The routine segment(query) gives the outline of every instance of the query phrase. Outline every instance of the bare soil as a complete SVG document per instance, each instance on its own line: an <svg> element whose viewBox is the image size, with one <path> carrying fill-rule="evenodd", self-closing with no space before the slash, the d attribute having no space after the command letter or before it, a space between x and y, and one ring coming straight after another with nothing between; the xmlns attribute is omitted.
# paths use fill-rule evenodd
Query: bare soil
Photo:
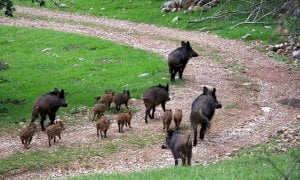
<svg viewBox="0 0 300 180"><path fill-rule="evenodd" d="M130 22L47 10L33 8L17 7L17 12L22 13L16 18L0 18L0 23L4 25L47 29L80 34L106 39L122 44L151 51L159 54L166 58L169 53L180 45L180 41L190 41L191 45L201 56L190 60L184 72L182 85L171 85L170 90L171 101L165 106L172 109L179 108L183 109L184 118L183 123L185 133L191 133L189 126L189 115L192 101L202 92L202 85L216 86L218 99L224 107L216 112L211 128L206 135L204 141L199 141L193 152L192 164L213 162L226 158L228 154L238 149L268 141L268 139L279 131L295 123L300 113L299 108L281 104L279 101L285 99L300 99L300 74L290 70L286 64L275 61L263 53L257 50L256 45L249 45L237 40L224 39L214 35L198 32L172 29L145 24L138 24ZM174 161L169 150L160 149L160 144L155 144L146 148L140 149L126 149L103 158L92 158L88 160L78 160L69 163L68 168L58 165L47 168L11 174L8 179L50 178L99 172L109 173L114 172L126 172L174 166ZM122 135L118 133L117 125L114 121L108 134L109 138L105 140L99 140L96 136L95 125L89 121L91 114L78 116L82 120L80 124L69 125L64 133L61 142L48 149L46 135L42 132L38 133L28 151L47 150L52 151L60 146L75 147L83 144L104 143ZM156 132L165 133L162 129L162 122L158 119L162 112L161 108L157 108L156 120L152 120L146 125L143 119L145 109L141 100L132 100L129 106L140 110L134 114L132 129L125 129L125 133L137 134L143 132ZM25 152L16 133L8 133L0 138L0 157L3 158L11 155L17 151Z"/></svg>

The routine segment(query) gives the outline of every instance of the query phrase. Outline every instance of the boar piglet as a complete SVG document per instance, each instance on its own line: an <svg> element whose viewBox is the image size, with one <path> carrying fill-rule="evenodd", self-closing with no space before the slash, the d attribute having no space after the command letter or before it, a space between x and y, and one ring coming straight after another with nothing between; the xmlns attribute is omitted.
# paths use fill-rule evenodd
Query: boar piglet
<svg viewBox="0 0 300 180"><path fill-rule="evenodd" d="M128 111L122 113L118 115L117 120L119 132L121 133L125 132L123 130L124 125L128 126L127 125L131 128L131 121L133 114L134 113L130 110L126 110Z"/></svg>
<svg viewBox="0 0 300 180"><path fill-rule="evenodd" d="M123 93L117 94L115 95L113 100L115 104L117 111L119 111L122 104L126 104L125 105L128 110L128 102L131 98L130 93L130 91L126 90L128 91L123 90Z"/></svg>
<svg viewBox="0 0 300 180"><path fill-rule="evenodd" d="M160 104L161 104L163 110L165 113L165 106L166 102L170 100L169 95L169 85L164 86L160 84L157 86L150 87L148 90L146 90L143 96L143 101L146 108L145 117L145 122L148 123L147 117L149 116L149 118L153 119L154 117L155 107ZM151 113L151 109L152 111L152 116Z"/></svg>
<svg viewBox="0 0 300 180"><path fill-rule="evenodd" d="M24 148L28 149L30 147L28 147L31 142L33 137L37 131L37 126L34 122L30 122L28 126L21 130L20 135L19 133L21 141L24 146Z"/></svg>
<svg viewBox="0 0 300 180"><path fill-rule="evenodd" d="M171 122L172 122L172 109L166 109L161 118L163 122L163 129L169 130Z"/></svg>
<svg viewBox="0 0 300 180"><path fill-rule="evenodd" d="M174 113L174 118L175 126L178 130L183 117L182 110L180 109L176 109Z"/></svg>
<svg viewBox="0 0 300 180"><path fill-rule="evenodd" d="M93 111L94 109L94 114L92 122L95 121L96 115L98 119L99 118L104 115L104 112L108 109L108 105L107 105L103 103L97 103L94 108Z"/></svg>
<svg viewBox="0 0 300 180"><path fill-rule="evenodd" d="M109 108L110 108L112 101L113 103L114 95L115 95L114 91L110 90L106 90L104 95L97 97L96 96L97 103L102 103L107 105L108 107Z"/></svg>
<svg viewBox="0 0 300 180"><path fill-rule="evenodd" d="M109 119L108 118L103 116L104 117L102 117L96 121L97 136L99 137L99 131L100 133L101 139L102 137L107 138L106 133L107 135L107 131L109 128L111 123ZM103 135L102 133L103 131Z"/></svg>
<svg viewBox="0 0 300 180"><path fill-rule="evenodd" d="M221 108L222 106L218 101L216 95L216 89L210 90L205 86L203 88L203 93L194 100L192 104L191 112L190 117L191 125L194 131L194 140L193 145L196 146L197 142L197 127L200 123L201 127L200 132L200 139L203 140L205 135L206 129L210 127L210 122L212 119L214 115L215 111L215 109Z"/></svg>
<svg viewBox="0 0 300 180"><path fill-rule="evenodd" d="M63 122L59 120L59 122L57 119L56 123L51 125L47 127L46 131L48 138L49 148L51 145L51 143L50 143L53 138L55 143L56 141L56 136L60 137L58 138L61 139L61 133L64 129L65 131L65 128Z"/></svg>

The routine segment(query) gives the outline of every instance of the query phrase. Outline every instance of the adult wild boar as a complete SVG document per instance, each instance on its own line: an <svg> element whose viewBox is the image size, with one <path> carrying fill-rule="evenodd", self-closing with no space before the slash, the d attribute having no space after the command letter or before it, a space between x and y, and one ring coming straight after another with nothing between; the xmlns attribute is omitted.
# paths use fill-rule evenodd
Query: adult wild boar
<svg viewBox="0 0 300 180"><path fill-rule="evenodd" d="M205 86L203 88L203 93L194 100L192 104L191 112L190 117L191 125L194 131L194 138L193 145L196 146L197 142L197 128L198 124L201 124L200 135L200 139L203 140L207 128L209 128L211 119L212 119L215 112L215 109L221 108L222 106L218 101L216 95L216 89L210 90Z"/></svg>
<svg viewBox="0 0 300 180"><path fill-rule="evenodd" d="M182 75L186 65L191 57L198 57L198 54L194 51L190 45L189 41L188 40L186 44L183 40L181 43L181 47L178 48L171 52L168 57L168 61L169 71L171 79L171 81L175 81L175 77L177 72L179 72L179 78L182 79Z"/></svg>
<svg viewBox="0 0 300 180"><path fill-rule="evenodd" d="M170 129L167 131L167 135L165 145L162 146L162 150L163 149L169 148L171 151L173 155L175 162L175 166L179 165L178 164L178 159L181 159L182 161L182 165L185 166L186 164L190 166L191 165L192 151L192 143L190 137L190 135L186 135L178 131L173 129Z"/></svg>
<svg viewBox="0 0 300 180"><path fill-rule="evenodd" d="M54 124L54 121L56 117L56 113L60 107L67 107L67 103L65 100L65 93L63 89L62 88L60 92L56 87L54 90L48 93L42 95L38 97L33 106L32 111L32 115L31 122L34 122L36 118L40 117L40 121L41 127L43 131L45 130L44 123L44 122L45 121L47 114L50 120L50 124Z"/></svg>
<svg viewBox="0 0 300 180"><path fill-rule="evenodd" d="M160 84L158 86L154 86L145 91L144 95L143 96L143 100L146 108L145 117L145 122L148 123L147 118L149 115L149 118L153 119L154 118L155 106L161 104L163 110L165 113L165 106L166 102L170 100L169 95L169 85L164 86ZM152 108L152 114L151 116L150 112Z"/></svg>

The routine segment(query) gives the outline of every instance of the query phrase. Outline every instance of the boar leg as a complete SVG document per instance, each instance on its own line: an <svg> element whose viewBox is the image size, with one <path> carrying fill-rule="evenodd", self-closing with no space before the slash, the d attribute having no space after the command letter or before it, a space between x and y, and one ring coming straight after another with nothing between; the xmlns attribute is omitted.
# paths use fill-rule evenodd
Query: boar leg
<svg viewBox="0 0 300 180"><path fill-rule="evenodd" d="M164 112L165 112L165 106L166 102L162 102L161 105Z"/></svg>
<svg viewBox="0 0 300 180"><path fill-rule="evenodd" d="M200 139L203 140L204 139L204 135L207 127L207 123L203 123L201 124L200 135Z"/></svg>
<svg viewBox="0 0 300 180"><path fill-rule="evenodd" d="M195 126L194 129L194 137L193 146L196 146L197 142L197 126Z"/></svg>
<svg viewBox="0 0 300 180"><path fill-rule="evenodd" d="M42 116L41 114L40 126L41 124L42 131L45 131L44 122L46 120L46 116L44 113Z"/></svg>
<svg viewBox="0 0 300 180"><path fill-rule="evenodd" d="M149 116L152 120L154 117L155 110L155 106L154 105L152 109L152 113L151 117L149 113Z"/></svg>
<svg viewBox="0 0 300 180"><path fill-rule="evenodd" d="M175 159L175 166L178 166L178 159Z"/></svg>
<svg viewBox="0 0 300 180"><path fill-rule="evenodd" d="M147 116L148 118L148 114L150 118L150 110L152 109L146 108L145 117L145 123L148 123Z"/></svg>
<svg viewBox="0 0 300 180"><path fill-rule="evenodd" d="M48 115L50 120L50 124L54 124L55 119L56 115L56 113L52 112L51 111Z"/></svg>

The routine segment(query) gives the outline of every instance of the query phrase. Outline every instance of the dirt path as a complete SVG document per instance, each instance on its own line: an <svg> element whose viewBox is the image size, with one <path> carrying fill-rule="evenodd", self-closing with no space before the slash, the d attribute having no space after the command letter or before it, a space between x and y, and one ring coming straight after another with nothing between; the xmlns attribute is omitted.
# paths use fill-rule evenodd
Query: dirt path
<svg viewBox="0 0 300 180"><path fill-rule="evenodd" d="M0 18L0 24L4 25L50 29L93 36L128 45L137 48L149 50L160 54L165 57L183 41L189 40L194 49L205 49L198 51L201 56L190 60L183 75L185 82L181 87L171 85L171 101L166 104L169 109L182 108L184 113L184 123L188 126L188 118L192 101L201 93L201 85L208 85L216 87L218 99L222 104L224 108L216 112L212 127L206 136L206 140L199 143L193 150L193 164L211 162L224 158L226 154L242 147L256 144L267 141L269 137L281 129L296 121L296 116L300 114L298 109L279 104L278 100L295 98L300 100L300 75L290 71L285 64L273 60L253 47L245 45L241 42L233 40L226 40L213 35L197 32L177 30L149 25L89 16L79 15L34 8L17 7L17 11L23 15L16 18ZM52 177L82 174L94 172L124 172L136 170L172 166L174 162L169 151L163 150L162 151L157 144L137 151L126 150L102 159L100 164L97 160L90 160L89 164L98 164L90 168L84 168L83 162L76 161L70 163L70 168L66 170L58 167L15 174L10 179L23 179L43 177ZM85 120L81 125L71 126L64 134L63 146L76 146L72 138L80 130L80 136L79 143L84 144L95 143L94 125ZM155 121L145 124L143 120L144 114L144 105L138 99L130 104L142 110L136 113L133 120L134 124L131 133L138 133L146 131L154 131L161 132L161 122ZM7 135L0 138L0 157L6 157L17 151L22 151L18 138L13 135ZM47 149L44 143L40 143L40 139L45 138L40 132L32 145L31 151ZM116 131L116 125L113 125L111 139L120 136ZM158 109L157 118L162 110ZM36 15L43 17L37 19Z"/></svg>

